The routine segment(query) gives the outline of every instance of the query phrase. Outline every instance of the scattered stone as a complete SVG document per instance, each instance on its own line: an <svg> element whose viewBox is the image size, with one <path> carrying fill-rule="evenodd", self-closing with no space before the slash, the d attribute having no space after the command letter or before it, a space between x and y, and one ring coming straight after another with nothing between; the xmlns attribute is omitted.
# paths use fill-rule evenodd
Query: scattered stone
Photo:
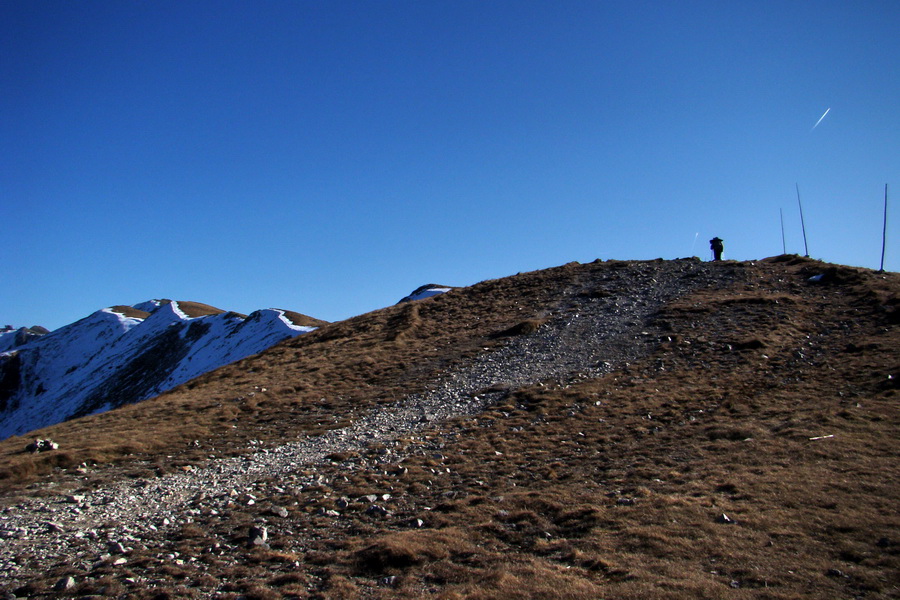
<svg viewBox="0 0 900 600"><path fill-rule="evenodd" d="M289 512L285 507L272 506L269 512L274 515L282 518L286 518L289 516Z"/></svg>
<svg viewBox="0 0 900 600"><path fill-rule="evenodd" d="M731 518L727 514L723 513L716 518L715 522L721 524L734 524L737 522Z"/></svg>
<svg viewBox="0 0 900 600"><path fill-rule="evenodd" d="M56 591L63 591L68 590L75 587L76 583L74 578L70 576L61 579L56 582L53 589Z"/></svg>
<svg viewBox="0 0 900 600"><path fill-rule="evenodd" d="M387 516L390 512L386 509L378 505L373 504L368 507L366 511L367 514L375 516Z"/></svg>
<svg viewBox="0 0 900 600"><path fill-rule="evenodd" d="M110 542L107 547L109 553L115 555L120 555L126 553L126 548L119 542Z"/></svg>
<svg viewBox="0 0 900 600"><path fill-rule="evenodd" d="M840 570L835 568L831 568L826 572L827 576L837 578L849 578L849 576Z"/></svg>
<svg viewBox="0 0 900 600"><path fill-rule="evenodd" d="M58 449L59 445L51 440L47 439L35 438L31 443L27 445L25 449L27 452L36 453L49 451Z"/></svg>
<svg viewBox="0 0 900 600"><path fill-rule="evenodd" d="M60 533L64 530L63 526L58 523L54 522L47 522L46 525L48 531L52 533Z"/></svg>
<svg viewBox="0 0 900 600"><path fill-rule="evenodd" d="M248 546L252 547L256 546L267 547L268 533L266 527L250 526L248 534Z"/></svg>

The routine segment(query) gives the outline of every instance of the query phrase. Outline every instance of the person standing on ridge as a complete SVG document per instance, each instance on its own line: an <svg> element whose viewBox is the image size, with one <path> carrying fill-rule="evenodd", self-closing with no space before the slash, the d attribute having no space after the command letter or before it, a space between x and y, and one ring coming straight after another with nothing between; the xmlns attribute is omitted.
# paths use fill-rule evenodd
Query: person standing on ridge
<svg viewBox="0 0 900 600"><path fill-rule="evenodd" d="M724 248L723 240L717 237L710 240L710 247L712 251L714 256L713 261L721 261Z"/></svg>

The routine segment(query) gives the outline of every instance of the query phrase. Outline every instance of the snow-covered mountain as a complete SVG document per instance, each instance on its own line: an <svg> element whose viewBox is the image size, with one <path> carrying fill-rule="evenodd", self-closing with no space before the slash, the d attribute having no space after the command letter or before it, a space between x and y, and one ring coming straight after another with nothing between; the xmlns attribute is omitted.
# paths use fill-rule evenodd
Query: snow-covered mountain
<svg viewBox="0 0 900 600"><path fill-rule="evenodd" d="M258 310L246 316L197 303L154 300L135 305L106 308L76 322L41 336L16 336L17 330L0 331L0 440L76 417L99 412L152 397L211 370L262 351L283 340L312 330L323 322L296 313L275 309Z"/></svg>

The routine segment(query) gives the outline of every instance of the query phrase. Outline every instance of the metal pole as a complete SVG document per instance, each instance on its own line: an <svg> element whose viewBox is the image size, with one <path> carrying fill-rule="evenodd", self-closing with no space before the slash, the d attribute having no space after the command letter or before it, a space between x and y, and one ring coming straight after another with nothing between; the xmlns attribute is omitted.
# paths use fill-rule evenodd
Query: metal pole
<svg viewBox="0 0 900 600"><path fill-rule="evenodd" d="M883 242L880 268L880 272L884 272L884 264L886 244L887 222L887 215L888 193L888 183L885 184L884 207L883 232Z"/></svg>
<svg viewBox="0 0 900 600"><path fill-rule="evenodd" d="M781 232L783 247L783 254L786 254L785 234L784 230L783 209L779 209L780 214L781 226Z"/></svg>
<svg viewBox="0 0 900 600"><path fill-rule="evenodd" d="M796 187L801 219L801 224L803 233L805 252L805 257L809 257L808 247L805 226L804 218L803 217L802 204L800 200L799 185L795 183Z"/></svg>

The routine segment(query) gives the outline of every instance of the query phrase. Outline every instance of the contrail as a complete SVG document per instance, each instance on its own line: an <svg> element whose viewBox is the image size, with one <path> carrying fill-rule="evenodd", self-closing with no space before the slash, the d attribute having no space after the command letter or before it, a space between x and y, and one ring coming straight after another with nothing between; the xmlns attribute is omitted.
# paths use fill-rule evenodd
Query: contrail
<svg viewBox="0 0 900 600"><path fill-rule="evenodd" d="M823 114L810 131L814 130L822 121L829 112L830 110L830 106Z"/></svg>

